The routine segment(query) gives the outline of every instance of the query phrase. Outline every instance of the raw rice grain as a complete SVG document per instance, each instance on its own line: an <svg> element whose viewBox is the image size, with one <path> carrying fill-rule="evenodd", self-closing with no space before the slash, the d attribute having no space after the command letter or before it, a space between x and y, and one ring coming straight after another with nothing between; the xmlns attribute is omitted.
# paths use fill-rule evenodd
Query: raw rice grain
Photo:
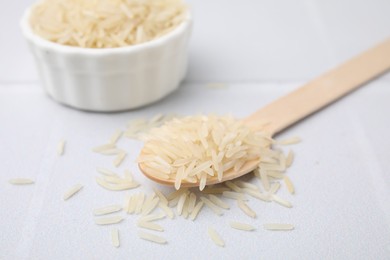
<svg viewBox="0 0 390 260"><path fill-rule="evenodd" d="M65 193L63 196L63 200L67 200L73 196L83 188L84 187L80 184L77 184L71 188L66 192Z"/></svg>

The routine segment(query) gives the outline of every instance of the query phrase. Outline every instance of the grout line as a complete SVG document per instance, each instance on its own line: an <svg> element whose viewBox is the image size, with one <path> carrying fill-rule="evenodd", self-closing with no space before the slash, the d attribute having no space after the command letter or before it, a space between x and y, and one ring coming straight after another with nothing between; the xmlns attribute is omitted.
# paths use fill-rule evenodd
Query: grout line
<svg viewBox="0 0 390 260"><path fill-rule="evenodd" d="M28 80L24 81L12 80L0 80L0 85L32 85L39 84L39 81L37 80Z"/></svg>
<svg viewBox="0 0 390 260"><path fill-rule="evenodd" d="M62 126L55 123L50 132L45 150L39 165L38 173L35 179L34 191L32 195L32 199L29 205L25 205L25 211L26 217L22 227L22 234L23 234L16 245L15 259L30 259L32 255L30 255L36 235L39 231L37 227L44 218L42 218L42 210L44 207L44 202L47 197L46 196L53 178L53 170L58 158L53 150L53 144L57 143L59 139L59 135L62 131Z"/></svg>
<svg viewBox="0 0 390 260"><path fill-rule="evenodd" d="M313 78L307 79L288 79L284 80L276 79L261 79L257 80L253 79L235 80L225 80L227 81L221 80L186 80L182 83L187 84L211 84L215 83L236 84L304 84L315 78L314 76ZM390 82L390 78L383 75L378 78L373 80L372 82Z"/></svg>
<svg viewBox="0 0 390 260"><path fill-rule="evenodd" d="M308 79L253 79L245 79L239 80L241 79L227 80L218 79L208 80L184 80L182 84L205 84L203 85L216 83L233 84L303 84L309 81L314 78ZM40 83L38 80L34 81L35 80L27 81L4 81L0 80L0 87L4 86L27 85L39 85ZM390 77L386 77L386 74L373 81L380 82L390 82Z"/></svg>

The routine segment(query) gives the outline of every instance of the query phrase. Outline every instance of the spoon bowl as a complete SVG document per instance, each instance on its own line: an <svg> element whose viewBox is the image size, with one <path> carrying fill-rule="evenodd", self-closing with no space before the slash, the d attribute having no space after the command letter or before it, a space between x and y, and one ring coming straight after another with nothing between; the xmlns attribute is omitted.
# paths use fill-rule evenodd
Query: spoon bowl
<svg viewBox="0 0 390 260"><path fill-rule="evenodd" d="M258 167L260 160L259 159L253 160L248 161L241 167L239 171L234 171L234 168L224 172L223 177L221 181L215 176L210 176L207 180L207 185L211 185L216 184L234 179L242 176L254 170ZM156 176L150 172L146 169L144 163L138 163L139 168L144 175L150 179L158 183L169 186L174 186L175 182L175 179L163 179ZM198 181L193 183L189 182L182 181L181 187L198 187L201 183Z"/></svg>

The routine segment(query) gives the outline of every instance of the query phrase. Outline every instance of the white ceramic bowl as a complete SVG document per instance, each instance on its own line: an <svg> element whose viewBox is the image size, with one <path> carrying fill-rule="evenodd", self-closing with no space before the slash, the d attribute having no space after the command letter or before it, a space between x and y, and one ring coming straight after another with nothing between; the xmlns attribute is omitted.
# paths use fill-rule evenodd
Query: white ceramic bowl
<svg viewBox="0 0 390 260"><path fill-rule="evenodd" d="M157 39L138 45L117 48L101 49L82 48L62 45L46 40L39 36L34 34L29 24L30 8L24 14L21 23L22 32L28 43L35 59L40 76L41 82L45 90L54 100L75 108L93 111L118 111L132 109L146 105L161 99L176 89L185 76L187 68L187 50L192 27L192 21L190 13L184 22L168 34Z"/></svg>

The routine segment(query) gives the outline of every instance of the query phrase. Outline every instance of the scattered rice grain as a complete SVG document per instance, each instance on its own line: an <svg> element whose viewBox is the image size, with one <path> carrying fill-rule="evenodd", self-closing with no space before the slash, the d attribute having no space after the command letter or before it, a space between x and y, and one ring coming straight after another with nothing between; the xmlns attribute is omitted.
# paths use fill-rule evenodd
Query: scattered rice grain
<svg viewBox="0 0 390 260"><path fill-rule="evenodd" d="M57 148L57 153L60 157L61 156L64 154L65 144L65 140L62 140L58 143Z"/></svg>
<svg viewBox="0 0 390 260"><path fill-rule="evenodd" d="M209 197L209 198L211 202L212 202L216 205L224 209L230 209L230 206L226 203L217 197L217 196L211 194L207 196Z"/></svg>
<svg viewBox="0 0 390 260"><path fill-rule="evenodd" d="M166 205L168 204L168 200L167 199L161 191L155 188L153 188L153 190L155 193L159 198L161 203L164 203Z"/></svg>
<svg viewBox="0 0 390 260"><path fill-rule="evenodd" d="M290 138L284 139L276 142L276 144L283 145L287 145L296 144L302 141L301 140L299 137L292 137Z"/></svg>
<svg viewBox="0 0 390 260"><path fill-rule="evenodd" d="M157 243L161 244L165 244L168 242L165 239L159 236L141 231L139 231L138 234L138 236L142 239Z"/></svg>
<svg viewBox="0 0 390 260"><path fill-rule="evenodd" d="M284 181L286 185L287 189L290 194L294 194L295 193L295 189L293 185L293 184L288 176L285 176L284 179Z"/></svg>
<svg viewBox="0 0 390 260"><path fill-rule="evenodd" d="M158 205L166 214L170 219L173 219L174 218L174 214L172 210L165 204L164 205L161 201Z"/></svg>
<svg viewBox="0 0 390 260"><path fill-rule="evenodd" d="M63 200L67 200L73 196L83 188L84 187L80 184L77 184L71 188L66 192L65 193L63 196Z"/></svg>
<svg viewBox="0 0 390 260"><path fill-rule="evenodd" d="M97 218L95 219L95 223L98 225L104 225L117 224L124 220L123 217L119 216L113 216L111 217L107 217Z"/></svg>
<svg viewBox="0 0 390 260"><path fill-rule="evenodd" d="M114 144L116 144L118 140L119 140L123 133L123 131L118 129L119 130L116 130L114 134L110 137L109 143Z"/></svg>
<svg viewBox="0 0 390 260"><path fill-rule="evenodd" d="M285 207L291 208L292 206L292 205L289 201L285 200L274 194L272 196L273 201L274 201L281 205Z"/></svg>
<svg viewBox="0 0 390 260"><path fill-rule="evenodd" d="M223 196L230 199L241 200L247 200L246 196L245 195L241 193L228 191L224 191L222 194L222 196Z"/></svg>
<svg viewBox="0 0 390 260"><path fill-rule="evenodd" d="M113 164L115 167L119 167L121 163L122 163L125 158L127 154L124 152L120 153L116 156L116 157L113 162Z"/></svg>
<svg viewBox="0 0 390 260"><path fill-rule="evenodd" d="M107 150L115 148L115 144L110 143L108 144L103 145L93 148L92 151L95 152L100 153Z"/></svg>
<svg viewBox="0 0 390 260"><path fill-rule="evenodd" d="M201 196L203 197L200 197L201 201L202 201L216 214L220 216L224 214L223 213L221 209L211 201L205 197Z"/></svg>
<svg viewBox="0 0 390 260"><path fill-rule="evenodd" d="M245 202L241 200L237 200L237 203L239 207L244 213L250 217L255 218L256 218L256 214Z"/></svg>
<svg viewBox="0 0 390 260"><path fill-rule="evenodd" d="M120 245L119 234L119 230L117 229L112 229L111 232L111 238L112 244L113 246L118 248Z"/></svg>
<svg viewBox="0 0 390 260"><path fill-rule="evenodd" d="M239 222L230 222L230 226L235 229L246 231L251 231L255 230L255 226L254 228L252 225Z"/></svg>
<svg viewBox="0 0 390 260"><path fill-rule="evenodd" d="M223 245L225 245L223 240L222 239L219 235L213 228L209 227L208 229L208 233L210 237L216 245L223 247L225 246Z"/></svg>
<svg viewBox="0 0 390 260"><path fill-rule="evenodd" d="M202 202L201 200L195 207L190 216L190 218L193 222L197 217L204 204L203 200Z"/></svg>
<svg viewBox="0 0 390 260"><path fill-rule="evenodd" d="M122 210L122 207L118 205L109 205L111 206L106 206L101 208L95 209L93 212L93 214L97 216L110 214Z"/></svg>
<svg viewBox="0 0 390 260"><path fill-rule="evenodd" d="M236 192L241 192L241 188L239 187L231 181L227 181L223 183L232 190Z"/></svg>
<svg viewBox="0 0 390 260"><path fill-rule="evenodd" d="M294 230L294 226L291 224L272 223L268 223L263 225L266 230L284 231Z"/></svg>
<svg viewBox="0 0 390 260"><path fill-rule="evenodd" d="M292 164L294 159L294 155L293 151L290 150L287 156L286 161L286 167L290 167Z"/></svg>
<svg viewBox="0 0 390 260"><path fill-rule="evenodd" d="M157 231L163 232L164 231L163 227L156 223L144 221L138 221L137 224L138 227L146 228L147 229Z"/></svg>
<svg viewBox="0 0 390 260"><path fill-rule="evenodd" d="M17 185L25 185L34 184L34 181L30 179L24 178L13 178L15 179L11 179L8 181L10 184Z"/></svg>

